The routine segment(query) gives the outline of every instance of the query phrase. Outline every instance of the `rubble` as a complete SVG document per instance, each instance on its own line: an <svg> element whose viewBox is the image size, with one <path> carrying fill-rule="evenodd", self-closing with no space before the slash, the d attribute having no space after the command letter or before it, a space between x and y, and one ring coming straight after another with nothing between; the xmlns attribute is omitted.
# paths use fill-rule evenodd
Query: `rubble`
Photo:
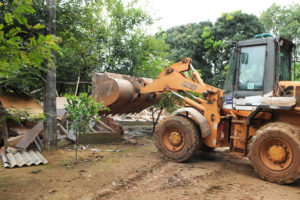
<svg viewBox="0 0 300 200"><path fill-rule="evenodd" d="M47 164L47 160L38 152L42 150L43 127L42 118L43 111L42 104L38 101L26 95L4 93L0 95L0 105L4 110L13 115L17 111L27 112L27 116L34 117L36 121L28 121L26 117L21 118L21 122L16 122L12 120L7 120L7 125L5 124L7 128L6 147L0 147L0 154L2 151L2 159L5 166L10 168L18 166L27 166L43 164ZM107 116L102 116L101 120L98 121L90 126L90 131L86 134L79 134L79 141L82 145L79 146L79 150L88 150L94 153L102 152L103 150L96 148L92 148L84 144L110 143L114 141L121 142L124 144L138 144L145 145L138 142L137 138L149 135L152 133L152 113L150 109L148 109L136 114L132 114L109 117ZM66 97L57 97L57 112L58 140L75 140L75 135L67 120L65 107L67 103ZM106 149L105 152L121 152L125 149ZM74 145L69 145L68 149L75 149ZM0 134L0 141L4 139L3 134ZM92 161L102 159L99 156ZM119 123L125 123L124 128ZM164 117L165 113L163 112L161 117ZM4 130L2 125L0 130ZM153 116L157 117L157 113Z"/></svg>
<svg viewBox="0 0 300 200"><path fill-rule="evenodd" d="M143 122L152 122L152 115L151 108L149 108L144 110L139 113L134 114L130 114L114 115L114 120L118 122L123 121ZM161 119L162 119L166 117L168 115L166 111L165 110L161 113L160 118ZM154 115L155 120L158 116L158 112L157 111Z"/></svg>
<svg viewBox="0 0 300 200"><path fill-rule="evenodd" d="M117 150L111 149L107 149L104 151L109 152L122 152L126 150L123 149L115 149Z"/></svg>
<svg viewBox="0 0 300 200"><path fill-rule="evenodd" d="M102 150L95 148L89 149L93 152L102 152Z"/></svg>

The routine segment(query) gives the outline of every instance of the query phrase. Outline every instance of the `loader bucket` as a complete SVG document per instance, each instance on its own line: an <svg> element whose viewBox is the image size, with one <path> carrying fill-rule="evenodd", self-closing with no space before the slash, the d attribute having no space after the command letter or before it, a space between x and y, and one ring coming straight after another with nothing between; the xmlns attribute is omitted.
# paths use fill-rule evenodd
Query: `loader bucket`
<svg viewBox="0 0 300 200"><path fill-rule="evenodd" d="M157 103L161 100L161 95L156 93L150 93L140 94L140 88L154 81L151 79L111 73L92 73L92 97L98 102L103 101L104 105L110 108L110 111L106 114L116 114L137 113L143 110L148 107Z"/></svg>

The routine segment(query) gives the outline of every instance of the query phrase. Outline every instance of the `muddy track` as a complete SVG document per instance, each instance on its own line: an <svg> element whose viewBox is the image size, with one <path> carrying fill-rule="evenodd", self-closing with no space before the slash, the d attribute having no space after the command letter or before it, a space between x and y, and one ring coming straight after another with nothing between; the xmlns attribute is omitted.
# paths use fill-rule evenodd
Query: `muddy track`
<svg viewBox="0 0 300 200"><path fill-rule="evenodd" d="M267 182L260 179L247 159L238 158L227 155L226 149L218 149L214 152L202 153L185 163L176 163L163 160L159 155L151 138L138 138L143 145L129 145L117 144L96 146L103 152L94 153L90 151L81 151L79 156L83 159L90 159L96 156L104 156L100 161L81 163L77 165L64 166L60 163L74 159L74 151L62 150L55 152L43 152L50 164L32 167L27 167L9 170L0 168L0 199L11 200L19 199L23 200L42 199L46 200L59 199L71 199L90 200L94 199L131 200L158 200L162 199L171 200L200 200L229 200L233 199L242 200L280 200L284 199L295 200L300 200L300 180L294 184L284 186ZM121 152L110 152L105 149L125 150ZM31 173L35 169L40 169L40 173Z"/></svg>
<svg viewBox="0 0 300 200"><path fill-rule="evenodd" d="M213 152L198 157L186 163L177 163L164 161L162 160L148 167L144 166L131 173L123 179L116 181L114 186L110 185L105 187L96 195L94 199L122 199L126 200L137 199L226 199L262 199L265 194L261 195L263 188L268 194L267 190L277 188L280 190L281 186L263 181L256 175L248 160L232 157L223 152ZM283 190L270 195L275 199L288 197L288 193ZM298 199L295 195L289 199ZM299 189L299 184L296 184L294 187Z"/></svg>
<svg viewBox="0 0 300 200"><path fill-rule="evenodd" d="M189 162L183 163L177 163L161 160L150 167L144 166L131 173L126 177L115 182L114 181L114 186L108 185L104 186L104 189L100 191L95 195L94 199L132 199L126 195L131 194L139 193L142 191L149 194L150 193L158 191L164 193L164 191L175 190L187 190L192 189L202 191L202 195L206 196L212 194L216 194L224 188L213 180L218 180L218 178L226 176L222 169L213 167L210 169L205 166L202 166L201 162L205 161L206 162L220 162L223 164L225 160L223 156L215 155L215 153L211 153L210 155L206 155L207 157L197 158ZM181 194L188 195L188 192L182 191ZM230 166L222 166L225 168L230 169ZM168 197L163 197L168 199Z"/></svg>
<svg viewBox="0 0 300 200"><path fill-rule="evenodd" d="M149 176L149 174L152 174L157 171L161 171L161 168L165 165L167 161L162 160L158 162L151 166L144 166L140 169L136 170L123 179L124 178L120 178L118 181L114 182L113 187L106 185L110 189L105 189L100 191L99 193L95 195L94 199L96 200L101 199L112 199L116 193L126 192L128 190L134 190L139 184L139 182L142 182L146 176Z"/></svg>

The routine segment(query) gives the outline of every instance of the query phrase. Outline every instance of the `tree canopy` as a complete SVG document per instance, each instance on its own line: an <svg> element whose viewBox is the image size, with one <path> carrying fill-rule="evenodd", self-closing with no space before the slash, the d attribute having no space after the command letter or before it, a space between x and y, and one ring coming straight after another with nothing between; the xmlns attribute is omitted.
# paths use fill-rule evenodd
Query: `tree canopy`
<svg viewBox="0 0 300 200"><path fill-rule="evenodd" d="M292 41L296 44L296 50L294 56L295 61L293 64L293 73L294 80L300 80L300 63L299 65L300 59L300 5L295 3L287 6L281 6L274 4L265 11L264 11L260 17L260 19L264 25L267 31L271 32L275 35L283 37Z"/></svg>
<svg viewBox="0 0 300 200"><path fill-rule="evenodd" d="M75 81L79 75L83 81L91 81L91 71L104 72L110 72L150 77L156 76L160 68L162 68L165 61L163 59L167 52L168 46L163 39L158 39L146 33L145 28L153 23L152 17L143 9L137 5L137 1L133 1L126 4L120 0L84 1L70 0L66 1L60 0L57 3L57 36L62 38L61 49L62 55L57 58L57 77L58 81ZM36 10L36 15L31 18L37 21L45 18L45 5L43 0L38 0L33 3ZM58 93L64 93L68 91L66 85L61 84L58 88Z"/></svg>
<svg viewBox="0 0 300 200"><path fill-rule="evenodd" d="M51 66L51 49L55 49L59 54L57 58L57 82L75 82L80 75L80 81L91 81L91 71L102 72L110 72L155 78L163 68L173 62L177 62L185 57L191 57L195 68L200 71L205 82L218 87L223 86L229 59L229 41L237 41L252 38L254 35L268 31L292 40L299 46L300 24L300 4L293 4L289 6L279 6L275 4L266 10L259 18L254 15L235 11L231 13L222 13L215 23L204 21L197 23L192 23L174 27L154 35L149 34L146 28L155 22L153 18L144 7L140 6L137 0L130 1L114 0L57 0L56 10L57 14L57 37L49 35L44 27L47 23L48 14L45 0L4 0L0 5L0 41L1 45L0 58L0 77L2 86L16 87L27 92L39 89L43 84L44 61L48 59ZM74 90L74 87L59 83L57 88L60 95ZM80 90L86 90L90 88L81 86ZM296 55L297 63L299 62L299 54ZM59 48L56 44L60 41Z"/></svg>
<svg viewBox="0 0 300 200"><path fill-rule="evenodd" d="M35 13L30 0L22 0L18 1L3 1L0 5L1 14L0 15L0 84L2 89L12 88L21 90L24 92L28 92L35 88L42 87L39 83L42 79L42 72L46 70L44 63L45 59L48 61L48 65L53 66L51 50L53 49L59 52L58 44L59 40L60 39L52 35L40 34L40 30L45 29L45 26L39 23L32 23L28 20L27 16Z"/></svg>
<svg viewBox="0 0 300 200"><path fill-rule="evenodd" d="M5 0L1 5L0 30L5 40L1 39L1 77L7 77L6 81L12 85L13 79L12 72L18 81L20 77L19 68L22 68L22 75L27 76L26 81L27 85L13 85L20 88L25 91L33 91L42 87L43 83L42 70L36 66L42 67L45 59L50 60L50 49L55 48L60 53L57 58L57 82L76 81L79 75L83 81L91 81L91 71L104 72L111 72L150 77L156 77L163 68L169 62L164 58L167 54L168 46L165 42L165 38L157 38L147 33L146 28L153 23L153 20L146 10L139 6L137 1L132 1L125 3L121 0L92 0L88 1L80 0L57 0L56 11L57 20L56 21L57 38L49 35L44 27L47 23L48 13L45 0L27 0L17 1ZM62 94L75 89L65 84L61 84L57 86L58 92ZM36 70L24 68L24 64L34 66ZM58 41L60 37L60 49L55 45ZM22 49L22 53L14 51L16 49ZM32 75L33 71L39 72ZM8 58L14 58L14 60L8 60ZM25 47L29 49L24 51ZM3 49L7 47L8 50ZM19 53L20 55L14 56Z"/></svg>
<svg viewBox="0 0 300 200"><path fill-rule="evenodd" d="M203 78L205 82L222 88L229 58L229 46L225 44L230 41L237 41L250 38L257 34L265 32L263 25L256 16L243 13L240 11L236 11L231 13L223 13L221 17L218 18L214 24L210 22L204 22L189 24L171 28L164 32L167 36L166 41L170 46L171 51L167 59L177 61L187 56L191 57L196 68L200 70Z"/></svg>

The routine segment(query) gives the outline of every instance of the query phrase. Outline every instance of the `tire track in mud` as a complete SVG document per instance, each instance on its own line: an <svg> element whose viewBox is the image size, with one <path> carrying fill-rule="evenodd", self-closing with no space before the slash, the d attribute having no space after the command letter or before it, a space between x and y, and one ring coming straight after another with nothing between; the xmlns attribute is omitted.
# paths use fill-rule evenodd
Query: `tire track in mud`
<svg viewBox="0 0 300 200"><path fill-rule="evenodd" d="M209 158L201 157L197 158L186 163L175 163L162 160L149 160L147 164L131 172L122 179L121 178L113 184L107 184L103 186L103 189L95 194L92 199L98 200L99 199L147 199L208 199L248 199L259 200L267 197L270 195L267 191L273 188L283 191L273 196L275 200L277 196L285 195L295 200L295 192L291 188L292 194L288 194L282 186L274 185L259 179L255 174L249 162L245 159L238 158L229 156L225 156L224 152L216 152L212 154L205 154Z"/></svg>
<svg viewBox="0 0 300 200"><path fill-rule="evenodd" d="M212 194L216 194L220 192L224 189L229 189L228 187L221 184L218 179L221 177L225 179L228 175L221 164L225 161L224 157L219 155L215 155L211 158L211 159L215 160L211 162L206 160L203 161L199 160L193 161L186 163L177 163L161 160L150 166L145 165L134 171L124 178L110 184L105 185L103 190L99 191L94 197L95 200L102 199L131 199L129 195L143 192L146 193L158 192L164 193L164 191L177 190L186 190L178 195L187 194L191 189L201 191L202 197L210 196ZM217 160L219 160L218 165L209 166Z"/></svg>
<svg viewBox="0 0 300 200"><path fill-rule="evenodd" d="M95 195L94 199L131 199L136 194L142 195L145 194L150 195L153 193L157 193L165 195L164 192L173 191L173 195L178 192L178 196L183 195L183 197L188 194L190 190L201 191L203 195L220 192L224 187L217 184L213 181L223 174L222 170L215 167L211 169L201 166L204 163L175 163L162 160L149 167L145 166L130 174L125 178L115 182L115 187L109 184L106 188ZM203 180L207 180L207 182L203 182ZM198 172L203 170L203 173ZM138 199L135 196L134 199Z"/></svg>
<svg viewBox="0 0 300 200"><path fill-rule="evenodd" d="M155 171L160 171L160 169L168 162L166 161L162 160L158 162L157 162L153 165L149 167L150 166L142 166L144 167L138 169L131 173L125 178L124 179L120 178L116 183L115 181L112 188L110 184L108 187L110 188L101 191L96 194L93 199L95 200L110 199L117 193L119 193L124 192L128 190L133 189L139 185L138 183L142 181L147 175L151 174Z"/></svg>

